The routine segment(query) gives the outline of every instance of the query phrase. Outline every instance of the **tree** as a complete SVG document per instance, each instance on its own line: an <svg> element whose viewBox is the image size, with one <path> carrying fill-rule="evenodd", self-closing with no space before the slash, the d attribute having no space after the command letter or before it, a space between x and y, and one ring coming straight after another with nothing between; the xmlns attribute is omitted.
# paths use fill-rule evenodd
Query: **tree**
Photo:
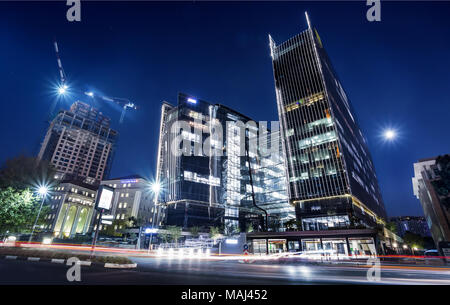
<svg viewBox="0 0 450 305"><path fill-rule="evenodd" d="M226 236L232 236L232 235L240 233L240 231L238 227L231 223L227 223L229 224L226 224L224 232Z"/></svg>
<svg viewBox="0 0 450 305"><path fill-rule="evenodd" d="M12 187L16 189L23 190L27 188L32 189L42 185L48 185L50 186L56 184L56 180L54 178L56 171L50 163L42 160L40 162L37 158L21 155L10 159L8 159L0 169L0 188Z"/></svg>
<svg viewBox="0 0 450 305"><path fill-rule="evenodd" d="M182 232L182 228L177 226L168 226L167 231L168 229L168 233L170 236L172 241L176 241L175 242L178 246L178 241L181 236Z"/></svg>
<svg viewBox="0 0 450 305"><path fill-rule="evenodd" d="M37 215L41 203L40 199L36 196L28 189L22 190L18 190L11 187L4 189L0 189L0 233L4 233L7 231L11 231L18 232L31 230ZM48 212L48 206L44 206L41 211L37 224L38 225L43 223Z"/></svg>
<svg viewBox="0 0 450 305"><path fill-rule="evenodd" d="M415 248L423 249L425 246L425 242L424 238L420 235L407 231L404 236L403 239L406 244L411 248L417 247Z"/></svg>
<svg viewBox="0 0 450 305"><path fill-rule="evenodd" d="M162 241L166 244L167 244L168 240L169 242L170 237L169 233L165 230L163 231L162 231L158 234Z"/></svg>
<svg viewBox="0 0 450 305"><path fill-rule="evenodd" d="M210 226L210 231L209 235L214 241L214 245L216 242L217 238L221 235L220 232L219 228L217 227L212 226L211 228Z"/></svg>
<svg viewBox="0 0 450 305"><path fill-rule="evenodd" d="M253 224L249 223L247 226L246 231L246 233L252 233L254 231Z"/></svg>
<svg viewBox="0 0 450 305"><path fill-rule="evenodd" d="M195 226L190 228L190 232L193 237L198 237L199 235L199 227Z"/></svg>
<svg viewBox="0 0 450 305"><path fill-rule="evenodd" d="M386 228L390 231L396 234L397 232L397 224L394 222L389 222L386 224Z"/></svg>

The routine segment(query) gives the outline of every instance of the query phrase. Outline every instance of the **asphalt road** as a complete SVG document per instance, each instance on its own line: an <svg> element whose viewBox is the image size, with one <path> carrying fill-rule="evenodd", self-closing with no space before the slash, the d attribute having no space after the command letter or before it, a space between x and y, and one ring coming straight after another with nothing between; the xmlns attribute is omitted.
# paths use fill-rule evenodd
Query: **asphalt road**
<svg viewBox="0 0 450 305"><path fill-rule="evenodd" d="M173 259L151 258L133 258L138 264L137 269L108 269L101 266L81 266L81 282L69 282L66 277L66 272L70 267L62 264L0 259L0 284L113 284L124 285L128 284L151 285L215 285L228 284L232 285L315 284L443 284L450 285L450 269L436 268L393 267L381 266L381 282L371 282L367 280L367 268L352 266L337 266L286 264L270 264L262 262L247 264L234 261L183 260Z"/></svg>

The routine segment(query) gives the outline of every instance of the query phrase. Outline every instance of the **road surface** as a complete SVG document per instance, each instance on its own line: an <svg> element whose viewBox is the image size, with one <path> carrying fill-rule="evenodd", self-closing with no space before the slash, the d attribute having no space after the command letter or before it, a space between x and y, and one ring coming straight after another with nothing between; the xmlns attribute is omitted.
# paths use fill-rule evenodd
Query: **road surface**
<svg viewBox="0 0 450 305"><path fill-rule="evenodd" d="M139 258L132 258L139 266L134 269L108 269L101 266L81 266L81 281L77 284L101 284L124 285L128 284L151 285L219 285L223 284L242 285L268 285L278 284L282 285L297 284L445 284L450 285L450 269L437 267L394 266L381 266L381 280L377 282L371 282L367 280L367 268L355 266L337 266L302 264L281 264L262 262L248 264L235 261L213 261L193 259ZM55 263L0 259L0 284L75 284L67 281L66 274L69 266Z"/></svg>

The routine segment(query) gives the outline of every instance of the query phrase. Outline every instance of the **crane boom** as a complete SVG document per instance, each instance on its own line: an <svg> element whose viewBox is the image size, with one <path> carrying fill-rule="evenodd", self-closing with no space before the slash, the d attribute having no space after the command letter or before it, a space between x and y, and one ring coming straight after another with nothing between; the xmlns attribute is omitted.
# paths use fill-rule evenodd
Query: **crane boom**
<svg viewBox="0 0 450 305"><path fill-rule="evenodd" d="M61 85L64 85L66 81L66 75L63 68L61 60L59 54L59 50L58 45L56 41L56 39L54 42L54 46L56 54L57 61L59 72L60 73Z"/></svg>
<svg viewBox="0 0 450 305"><path fill-rule="evenodd" d="M106 101L115 103L121 106L122 108L121 116L119 122L120 125L123 121L127 108L134 109L136 110L137 109L137 105L132 102L128 99L124 98L113 97L101 96L102 99Z"/></svg>

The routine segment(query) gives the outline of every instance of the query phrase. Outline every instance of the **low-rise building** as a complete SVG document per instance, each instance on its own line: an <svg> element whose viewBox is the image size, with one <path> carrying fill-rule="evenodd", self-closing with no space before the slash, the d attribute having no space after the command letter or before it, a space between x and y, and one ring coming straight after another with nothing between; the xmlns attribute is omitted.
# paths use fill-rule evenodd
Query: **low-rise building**
<svg viewBox="0 0 450 305"><path fill-rule="evenodd" d="M45 217L46 221L43 230L47 232L51 232L55 238L71 238L78 234L87 234L90 230L91 219L94 212L95 201L98 187L79 181L62 181L52 192L50 196L46 201L46 205L50 206L50 211Z"/></svg>
<svg viewBox="0 0 450 305"><path fill-rule="evenodd" d="M113 199L110 211L105 211L105 215L112 215L112 225L115 231L124 229L131 218L135 219L137 225L145 225L157 227L161 225L163 220L166 215L164 205L155 205L154 199L154 195L151 190L149 181L138 175L129 175L131 176L120 177L102 181L100 185L106 185L114 189ZM101 231L106 230L108 225L103 224L99 226ZM95 231L97 222L94 220L93 227ZM100 216L97 212L95 218L97 221Z"/></svg>

